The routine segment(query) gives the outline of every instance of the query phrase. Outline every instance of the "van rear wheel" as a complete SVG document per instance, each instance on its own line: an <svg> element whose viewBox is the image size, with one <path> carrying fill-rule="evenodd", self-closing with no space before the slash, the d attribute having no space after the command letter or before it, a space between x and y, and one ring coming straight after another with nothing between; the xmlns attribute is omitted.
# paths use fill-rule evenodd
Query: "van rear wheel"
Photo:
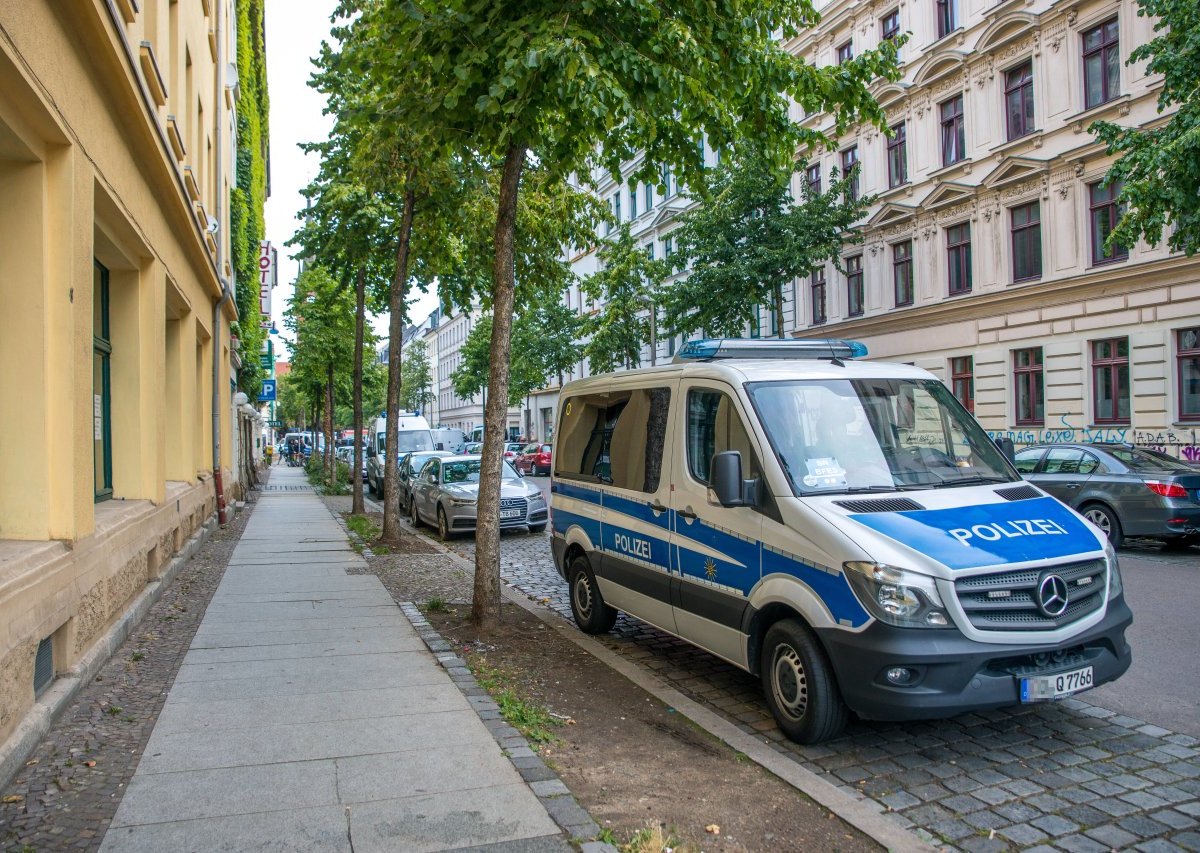
<svg viewBox="0 0 1200 853"><path fill-rule="evenodd" d="M586 558L578 555L570 564L568 575L572 614L578 626L586 633L595 635L605 633L611 630L617 618L618 611L605 603L597 585L594 575Z"/></svg>
<svg viewBox="0 0 1200 853"><path fill-rule="evenodd" d="M839 692L831 666L813 634L799 620L787 619L772 625L765 636L760 669L763 688L768 705L779 727L790 740L805 744L814 744L837 736L846 724L848 712Z"/></svg>

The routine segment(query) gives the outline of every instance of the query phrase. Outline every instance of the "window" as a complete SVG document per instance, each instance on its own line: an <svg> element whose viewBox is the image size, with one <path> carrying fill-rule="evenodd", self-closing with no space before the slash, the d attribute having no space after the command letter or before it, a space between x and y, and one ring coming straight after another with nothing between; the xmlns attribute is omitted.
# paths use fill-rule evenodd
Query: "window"
<svg viewBox="0 0 1200 853"><path fill-rule="evenodd" d="M631 222L636 219L638 215L638 198L636 185L629 188L629 216Z"/></svg>
<svg viewBox="0 0 1200 853"><path fill-rule="evenodd" d="M1042 467L1041 474L1089 475L1095 472L1099 467L1099 461L1091 454L1077 448L1065 448L1060 447L1048 449Z"/></svg>
<svg viewBox="0 0 1200 853"><path fill-rule="evenodd" d="M673 237L668 236L663 239L663 252L664 258L669 258L673 253Z"/></svg>
<svg viewBox="0 0 1200 853"><path fill-rule="evenodd" d="M853 58L853 52L852 41L845 43L837 48L837 64L843 64Z"/></svg>
<svg viewBox="0 0 1200 853"><path fill-rule="evenodd" d="M653 241L648 242L644 245L644 249L648 258L653 260L655 256L654 244Z"/></svg>
<svg viewBox="0 0 1200 853"><path fill-rule="evenodd" d="M850 178L849 196L853 200L857 200L860 190L859 171L856 167L859 161L858 149L856 145L842 151L841 156L843 176Z"/></svg>
<svg viewBox="0 0 1200 853"><path fill-rule="evenodd" d="M1014 461L1017 471L1022 474L1028 474L1033 473L1045 452L1045 448L1027 448L1016 453Z"/></svg>
<svg viewBox="0 0 1200 853"><path fill-rule="evenodd" d="M746 430L729 396L717 390L703 389L693 389L688 392L687 419L687 451L689 471L696 480L702 483L709 483L712 457L717 453L733 450L741 452L743 477L749 479L758 476L758 465Z"/></svg>
<svg viewBox="0 0 1200 853"><path fill-rule="evenodd" d="M1107 102L1118 96L1120 84L1119 30L1118 19L1114 18L1083 33L1083 47L1085 108L1091 108Z"/></svg>
<svg viewBox="0 0 1200 853"><path fill-rule="evenodd" d="M947 229L947 260L949 293L952 295L969 292L972 287L972 269L970 223L966 222Z"/></svg>
<svg viewBox="0 0 1200 853"><path fill-rule="evenodd" d="M98 502L112 498L111 371L111 356L112 352L109 311L110 300L109 271L97 261L93 263L93 388L94 450L94 500Z"/></svg>
<svg viewBox="0 0 1200 853"><path fill-rule="evenodd" d="M896 308L913 304L914 296L912 257L912 240L892 245L893 259L893 275L895 302Z"/></svg>
<svg viewBox="0 0 1200 853"><path fill-rule="evenodd" d="M1117 201L1122 186L1120 181L1106 187L1100 182L1089 185L1090 197L1090 225L1093 265L1125 260L1128 256L1128 248L1120 245L1106 246L1107 239L1117 225L1124 211Z"/></svg>
<svg viewBox="0 0 1200 853"><path fill-rule="evenodd" d="M654 206L654 188L653 184L648 182L643 186L645 211L650 211Z"/></svg>
<svg viewBox="0 0 1200 853"><path fill-rule="evenodd" d="M827 319L826 300L826 286L824 268L812 271L810 281L810 288L812 311L812 323L816 325L825 323Z"/></svg>
<svg viewBox="0 0 1200 853"><path fill-rule="evenodd" d="M889 187L893 188L908 183L906 144L906 123L902 122L891 128L892 135L887 144Z"/></svg>
<svg viewBox="0 0 1200 853"><path fill-rule="evenodd" d="M862 265L862 255L856 255L846 259L847 283L847 316L852 317L863 315L864 287Z"/></svg>
<svg viewBox="0 0 1200 853"><path fill-rule="evenodd" d="M1013 274L1013 282L1037 279L1042 276L1042 259L1040 225L1040 203L1036 201L1010 209Z"/></svg>
<svg viewBox="0 0 1200 853"><path fill-rule="evenodd" d="M820 195L822 190L822 180L820 164L816 164L807 166L805 173L805 179L809 192L814 196Z"/></svg>
<svg viewBox="0 0 1200 853"><path fill-rule="evenodd" d="M619 223L622 218L621 194L619 191L612 196L612 208L615 221Z"/></svg>
<svg viewBox="0 0 1200 853"><path fill-rule="evenodd" d="M1177 357L1179 389L1179 420L1200 420L1200 327L1177 330Z"/></svg>
<svg viewBox="0 0 1200 853"><path fill-rule="evenodd" d="M943 38L958 27L957 20L957 12L955 0L936 0L937 33L939 39Z"/></svg>
<svg viewBox="0 0 1200 853"><path fill-rule="evenodd" d="M1091 342L1094 418L1095 423L1129 424L1130 420L1130 383L1128 338L1113 338Z"/></svg>
<svg viewBox="0 0 1200 853"><path fill-rule="evenodd" d="M963 97L961 94L940 104L941 124L941 141L943 166L948 166L965 158L965 126L963 112Z"/></svg>
<svg viewBox="0 0 1200 853"><path fill-rule="evenodd" d="M884 16L881 20L881 36L882 40L890 40L894 39L899 35L900 29L899 10L897 9Z"/></svg>
<svg viewBox="0 0 1200 853"><path fill-rule="evenodd" d="M1032 59L1005 73L1005 108L1007 131L1007 139L1013 140L1031 133L1034 129L1034 117Z"/></svg>
<svg viewBox="0 0 1200 853"><path fill-rule="evenodd" d="M968 356L951 358L951 391L969 412L974 413L973 356Z"/></svg>
<svg viewBox="0 0 1200 853"><path fill-rule="evenodd" d="M1028 426L1041 426L1044 422L1043 354L1041 346L1025 349L1015 350L1013 354L1015 399L1016 406L1015 419L1017 425Z"/></svg>

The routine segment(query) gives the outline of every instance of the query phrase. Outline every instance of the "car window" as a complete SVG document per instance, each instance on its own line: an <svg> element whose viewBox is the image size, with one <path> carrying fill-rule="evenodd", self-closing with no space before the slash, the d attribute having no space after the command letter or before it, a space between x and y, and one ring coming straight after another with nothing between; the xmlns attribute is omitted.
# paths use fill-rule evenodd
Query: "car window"
<svg viewBox="0 0 1200 853"><path fill-rule="evenodd" d="M1047 451L1046 459L1042 473L1049 474L1080 474L1085 455L1083 451L1075 448L1052 448Z"/></svg>
<svg viewBox="0 0 1200 853"><path fill-rule="evenodd" d="M1089 475L1096 473L1103 470L1103 466L1099 459L1090 453L1083 452L1079 467L1079 473Z"/></svg>
<svg viewBox="0 0 1200 853"><path fill-rule="evenodd" d="M1109 453L1134 471L1145 472L1171 472L1188 469L1186 464L1164 454L1146 451L1139 448L1108 448Z"/></svg>
<svg viewBox="0 0 1200 853"><path fill-rule="evenodd" d="M1015 454L1015 466L1018 472L1024 474L1028 474L1033 473L1045 452L1043 448L1030 448L1021 451Z"/></svg>
<svg viewBox="0 0 1200 853"><path fill-rule="evenodd" d="M689 470L694 478L702 483L709 483L712 456L720 452L735 450L741 452L743 477L754 478L759 475L757 464L747 431L729 396L719 390L697 388L689 391L687 409L687 454Z"/></svg>
<svg viewBox="0 0 1200 853"><path fill-rule="evenodd" d="M552 445L546 444L541 446L541 453L552 453Z"/></svg>

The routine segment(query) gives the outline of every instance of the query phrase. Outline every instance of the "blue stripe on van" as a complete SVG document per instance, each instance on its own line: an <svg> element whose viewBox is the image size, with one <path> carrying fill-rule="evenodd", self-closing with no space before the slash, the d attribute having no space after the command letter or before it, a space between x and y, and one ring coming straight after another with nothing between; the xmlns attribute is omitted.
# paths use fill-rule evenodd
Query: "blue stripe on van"
<svg viewBox="0 0 1200 853"><path fill-rule="evenodd" d="M770 549L763 549L762 560L763 577L772 574L785 574L795 577L813 590L829 610L834 620L840 623L848 623L853 627L858 627L866 623L870 617L852 590L844 574L840 572L832 573L806 563L794 557L778 553Z"/></svg>
<svg viewBox="0 0 1200 853"><path fill-rule="evenodd" d="M567 497L599 505L601 501L601 491L594 488L587 488L572 484L559 479L552 480L551 488L553 492Z"/></svg>
<svg viewBox="0 0 1200 853"><path fill-rule="evenodd" d="M558 508L555 508L552 513L553 529L555 533L564 535L572 527L580 527L586 534L591 542L595 544L601 543L601 526L599 520L585 515Z"/></svg>

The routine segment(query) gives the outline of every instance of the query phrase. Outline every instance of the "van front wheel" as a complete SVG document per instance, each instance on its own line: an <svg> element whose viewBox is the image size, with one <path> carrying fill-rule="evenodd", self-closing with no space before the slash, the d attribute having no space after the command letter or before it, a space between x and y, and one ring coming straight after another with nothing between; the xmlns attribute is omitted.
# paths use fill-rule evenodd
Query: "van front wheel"
<svg viewBox="0 0 1200 853"><path fill-rule="evenodd" d="M617 610L606 604L600 592L593 573L586 558L578 555L572 562L568 573L572 614L578 626L586 633L595 635L609 632L614 625L618 614Z"/></svg>
<svg viewBox="0 0 1200 853"><path fill-rule="evenodd" d="M841 697L829 662L812 633L797 619L779 621L769 629L764 640L761 665L761 678L767 702L779 727L790 740L805 744L813 744L838 736L847 721L847 709Z"/></svg>

